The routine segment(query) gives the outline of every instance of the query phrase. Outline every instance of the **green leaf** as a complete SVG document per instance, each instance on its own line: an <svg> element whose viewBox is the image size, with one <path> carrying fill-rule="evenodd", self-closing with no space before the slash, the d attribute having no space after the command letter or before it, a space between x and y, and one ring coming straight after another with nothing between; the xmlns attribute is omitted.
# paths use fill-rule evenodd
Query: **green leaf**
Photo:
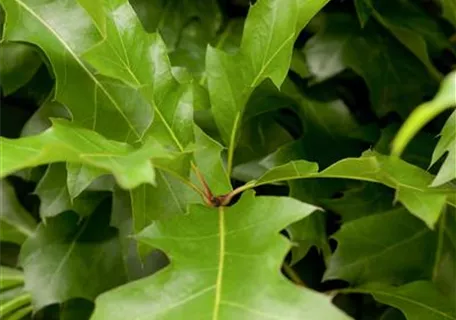
<svg viewBox="0 0 456 320"><path fill-rule="evenodd" d="M31 305L31 298L30 294L24 291L24 275L22 271L1 265L0 268L0 315L1 319L14 320L22 319L25 316L33 311Z"/></svg>
<svg viewBox="0 0 456 320"><path fill-rule="evenodd" d="M20 244L28 237L32 235L36 226L36 222L32 217L22 206L17 199L13 188L6 180L2 179L0 183L0 240Z"/></svg>
<svg viewBox="0 0 456 320"><path fill-rule="evenodd" d="M67 163L66 167L67 175L67 187L69 195L72 200L82 193L87 187L99 177L106 174L106 172L99 168L81 164L77 163Z"/></svg>
<svg viewBox="0 0 456 320"><path fill-rule="evenodd" d="M130 4L125 0L103 1L104 11L106 15L106 36L104 40L84 54L84 58L100 72L105 75L119 79L133 87L141 89L143 95L154 105L155 115L154 123L145 136L152 135L163 144L173 146L179 151L183 151L188 144L193 141L193 114L191 85L182 85L173 77L165 45L158 34L150 34L146 33ZM138 113L138 117L145 117L144 113Z"/></svg>
<svg viewBox="0 0 456 320"><path fill-rule="evenodd" d="M3 94L6 96L14 92L18 89L23 86L34 76L41 64L41 60L34 48L29 45L21 43L13 43L5 42L0 44L0 77L2 80L2 86Z"/></svg>
<svg viewBox="0 0 456 320"><path fill-rule="evenodd" d="M322 253L326 261L332 253L327 239L326 230L326 221L324 213L320 211L315 211L313 214L301 220L290 225L286 230L290 237L290 239L294 245L291 250L291 265L295 264L303 258L313 246L317 247Z"/></svg>
<svg viewBox="0 0 456 320"><path fill-rule="evenodd" d="M24 282L24 277L23 273L19 270L4 266L0 266L0 290L4 291L3 290L18 286L23 284Z"/></svg>
<svg viewBox="0 0 456 320"><path fill-rule="evenodd" d="M131 4L145 28L149 32L154 32L159 30L170 50L173 50L181 44L183 34L190 23L196 20L197 24L197 30L205 31L206 35L209 39L213 38L221 25L222 20L217 1L213 0L197 1L186 2L177 0L164 1L130 0Z"/></svg>
<svg viewBox="0 0 456 320"><path fill-rule="evenodd" d="M294 40L305 25L328 1L322 0L313 2L262 0L251 7L246 21L240 50L233 56L209 46L206 57L206 68L209 91L214 117L223 139L228 148L228 172L231 173L233 155L244 110L249 97L253 91L263 80L270 78L277 87L281 85L286 76L290 64Z"/></svg>
<svg viewBox="0 0 456 320"><path fill-rule="evenodd" d="M28 239L23 245L20 255L20 263L24 270L26 289L31 293L35 310L51 304L63 302L76 297L92 300L101 293L125 282L126 278L125 271L120 250L120 245L116 230L108 226L106 213L101 206L98 211L82 221L73 213L64 213L54 218L50 218L45 225L41 224L33 237Z"/></svg>
<svg viewBox="0 0 456 320"><path fill-rule="evenodd" d="M153 186L144 184L130 191L133 220L133 234L137 233L155 221L182 215L187 212L187 206L191 203L201 203L201 197L186 185L172 176L157 169L157 185ZM140 255L143 256L151 250L141 243L137 243Z"/></svg>
<svg viewBox="0 0 456 320"><path fill-rule="evenodd" d="M454 302L447 297L438 292L433 284L427 281L415 281L399 287L394 287L376 283L367 285L360 288L352 289L348 290L352 292L372 294L377 301L390 305L401 310L408 320L433 320L456 319L456 308Z"/></svg>
<svg viewBox="0 0 456 320"><path fill-rule="evenodd" d="M426 278L431 275L434 262L437 239L436 234L432 232L419 220L412 216L403 207L391 211L359 219L343 224L341 229L334 236L338 243L337 249L332 256L324 276L324 280L341 279L348 281L353 287L370 282L377 281L393 284L402 284L412 280Z"/></svg>
<svg viewBox="0 0 456 320"><path fill-rule="evenodd" d="M440 0L439 3L440 1L443 11L443 17L449 21L452 25L456 27L456 2L455 2L452 0Z"/></svg>
<svg viewBox="0 0 456 320"><path fill-rule="evenodd" d="M118 183L124 188L133 188L143 183L154 183L155 173L150 159L154 157L163 158L169 158L169 152L164 150L161 146L151 139L140 148L136 149L124 143L108 140L97 133L88 129L84 129L64 120L54 120L52 128L38 135L17 139L0 138L3 160L0 176L4 176L21 169L48 163L67 161L67 162L87 164L103 170L107 173L111 172L115 177Z"/></svg>
<svg viewBox="0 0 456 320"><path fill-rule="evenodd" d="M43 2L34 0L1 0L2 5L6 12L6 21L4 39L10 41L16 41L32 43L41 48L49 59L56 79L55 98L70 110L73 120L83 126L94 130L111 139L133 142L142 139L144 133L152 121L152 112L151 105L144 100L137 91L116 81L98 76L81 60L81 54L101 40L99 33L91 18L77 2L64 2L56 0ZM116 130L111 129L115 122ZM71 78L71 85L67 82Z"/></svg>
<svg viewBox="0 0 456 320"><path fill-rule="evenodd" d="M446 210L442 216L439 225L439 237L436 252L436 258L434 267L432 280L440 292L453 299L456 299L456 212L453 210Z"/></svg>
<svg viewBox="0 0 456 320"><path fill-rule="evenodd" d="M179 319L195 313L212 319L251 319L283 318L285 311L289 319L313 318L350 319L330 304L329 298L304 288L297 287L289 282L279 274L281 261L291 245L277 233L289 224L310 214L315 208L290 198L270 197L255 198L252 192L247 192L235 206L227 208L209 208L198 205L191 206L189 214L183 217L155 223L143 231L137 238L144 243L162 249L171 257L171 265L156 275L131 283L100 296L97 300L93 320L102 319L121 319L139 317L146 319ZM239 280L243 283L243 290L239 290ZM256 230L253 238L251 230Z"/></svg>
<svg viewBox="0 0 456 320"><path fill-rule="evenodd" d="M200 171L205 178L207 183L214 195L221 195L227 193L232 189L230 180L228 176L223 161L222 163L221 155L223 148L220 144L205 133L199 127L195 126L195 141L199 148L194 153L195 162Z"/></svg>
<svg viewBox="0 0 456 320"><path fill-rule="evenodd" d="M441 166L437 175L430 186L439 186L456 178L456 111L454 111L447 121L444 127L441 132L439 141L436 147L432 156L431 165L435 164L446 152L447 154L445 160Z"/></svg>
<svg viewBox="0 0 456 320"><path fill-rule="evenodd" d="M72 210L83 216L89 216L105 197L98 193L85 193L75 198L71 198L66 184L67 174L65 166L63 163L54 163L49 166L45 174L38 184L35 193L40 199L40 206L39 210L41 218L44 219L55 216L65 211Z"/></svg>
<svg viewBox="0 0 456 320"><path fill-rule="evenodd" d="M411 2L407 1L396 1L387 5L384 1L372 0L364 0L372 10L372 15L386 28L411 52L422 62L433 76L437 79L441 79L442 75L432 63L428 53L432 49L435 51L439 51L445 48L449 48L450 44L446 38L437 21L432 18Z"/></svg>
<svg viewBox="0 0 456 320"><path fill-rule="evenodd" d="M361 25L361 27L364 27L371 16L372 14L372 8L369 4L369 1L365 0L355 0L354 2L356 9L357 15Z"/></svg>
<svg viewBox="0 0 456 320"><path fill-rule="evenodd" d="M350 69L363 78L369 88L370 100L373 108L380 117L391 111L398 113L404 117L427 95L433 93L437 82L429 73L419 59L403 46L372 19L367 22L363 30L351 16L338 13L327 15L322 28L306 44L304 50L310 70L318 81L322 81L336 75L346 69ZM363 51L363 55L358 54Z"/></svg>
<svg viewBox="0 0 456 320"><path fill-rule="evenodd" d="M446 76L442 82L439 90L432 100L421 104L415 109L403 125L392 144L392 153L395 155L400 155L410 141L417 133L421 129L429 122L439 114L445 110L456 106L456 70ZM450 140L452 139L451 134L447 132L446 136L450 136ZM443 155L444 151L440 153L439 158ZM449 124L450 129L446 129L451 132L451 124ZM437 159L433 159L433 164Z"/></svg>
<svg viewBox="0 0 456 320"><path fill-rule="evenodd" d="M425 222L429 227L433 228L446 204L456 207L455 199L447 195L454 192L454 186L450 185L435 189L427 187L433 179L432 175L421 169L396 158L391 158L368 150L359 158L346 158L318 173L318 164L303 160L293 161L287 164L273 168L257 180L251 183L255 186L288 180L310 178L335 178L352 179L380 183L395 189L396 193L395 198L400 202L413 214Z"/></svg>

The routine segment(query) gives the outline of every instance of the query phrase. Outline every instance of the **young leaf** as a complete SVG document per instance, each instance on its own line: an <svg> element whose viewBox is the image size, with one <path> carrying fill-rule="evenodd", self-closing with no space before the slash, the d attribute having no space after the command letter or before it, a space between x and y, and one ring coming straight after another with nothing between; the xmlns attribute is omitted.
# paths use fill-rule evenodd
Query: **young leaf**
<svg viewBox="0 0 456 320"><path fill-rule="evenodd" d="M29 45L21 43L14 43L4 42L0 44L0 76L3 94L7 96L26 84L33 76L37 71L41 64L41 60L33 47Z"/></svg>
<svg viewBox="0 0 456 320"><path fill-rule="evenodd" d="M445 183L456 179L456 111L454 111L445 124L444 128L442 130L440 135L440 139L436 147L432 156L431 162L431 166L435 164L446 152L447 154L445 160L441 166L437 175L430 186L439 186ZM456 106L456 99L455 104Z"/></svg>
<svg viewBox="0 0 456 320"><path fill-rule="evenodd" d="M392 153L395 155L400 155L410 141L416 134L421 129L430 121L443 111L452 107L456 107L456 70L447 75L442 82L439 90L432 100L421 104L416 108L405 122L392 143ZM452 141L451 133L446 133ZM450 123L448 131L452 132ZM443 152L441 152L439 158L442 156ZM433 160L434 163L438 158Z"/></svg>
<svg viewBox="0 0 456 320"><path fill-rule="evenodd" d="M97 133L88 129L84 129L64 120L54 120L52 128L38 135L17 139L0 138L0 142L2 149L2 165L0 175L2 177L18 170L43 164L63 161L86 164L93 166L113 174L120 185L124 188L133 188L142 183L149 183L154 184L155 175L151 161L153 157L166 158L171 155L154 141L148 140L141 148L136 149L124 143L108 140Z"/></svg>
<svg viewBox="0 0 456 320"><path fill-rule="evenodd" d="M138 239L144 243L163 250L171 256L171 265L155 275L124 286L104 294L97 299L93 320L109 318L113 320L140 317L144 319L179 319L196 316L213 319L281 319L285 313L288 319L316 318L339 319L350 319L331 305L329 298L304 288L297 287L286 280L279 272L282 260L291 244L277 233L289 224L309 215L315 208L290 198L270 197L254 197L253 192L247 192L234 207L216 209L195 205L191 206L188 215L174 219L154 223L139 234ZM242 291L238 286L242 281Z"/></svg>
<svg viewBox="0 0 456 320"><path fill-rule="evenodd" d="M381 183L396 190L396 199L402 203L410 212L425 222L429 227L433 228L446 204L456 207L455 199L447 195L454 192L453 185L443 186L439 189L432 189L428 187L433 178L432 175L421 169L398 159L394 159L368 150L359 158L346 158L318 173L318 164L303 160L293 161L287 164L273 168L251 184L255 186L281 181L309 178L339 178L360 180Z"/></svg>
<svg viewBox="0 0 456 320"><path fill-rule="evenodd" d="M106 221L106 213L102 208L81 222L78 216L69 212L48 220L46 225L40 224L34 236L25 241L20 254L20 263L24 270L26 288L32 295L34 307L38 310L45 306L56 303L61 303L72 298L84 298L92 301L100 293L122 284L126 281L126 277L118 237L115 229L108 227Z"/></svg>
<svg viewBox="0 0 456 320"><path fill-rule="evenodd" d="M330 259L329 264L324 276L325 280L336 279L342 279L348 281L353 287L373 281L381 281L382 283L401 284L418 279L429 277L432 272L435 254L434 250L437 242L436 234L430 230L419 220L412 216L403 207L391 211L363 218L343 224L341 229L334 236L338 243L337 249Z"/></svg>
<svg viewBox="0 0 456 320"><path fill-rule="evenodd" d="M113 80L97 76L81 59L81 54L101 40L98 30L92 22L90 17L76 1L67 2L55 0L43 2L34 0L2 0L1 3L6 12L6 22L4 36L5 40L31 43L41 48L49 59L56 79L55 97L71 111L73 120L83 126L94 130L111 139L133 142L141 139L152 120L152 112L151 105L142 98L137 91ZM112 124L116 124L116 129L112 130ZM71 78L71 85L67 80Z"/></svg>
<svg viewBox="0 0 456 320"><path fill-rule="evenodd" d="M206 57L206 68L209 92L214 116L222 137L228 148L228 170L230 174L232 167L233 155L245 106L253 90L265 79L270 78L277 87L281 85L286 76L290 64L293 47L293 43L301 29L326 3L326 0L321 0L310 2L304 2L292 0L283 1L271 0L261 0L251 7L246 21L241 46L237 54L231 55L208 46Z"/></svg>
<svg viewBox="0 0 456 320"><path fill-rule="evenodd" d="M1 178L0 183L0 240L20 244L28 237L32 235L36 226L36 222L32 217L22 206L17 199L12 186L5 180Z"/></svg>
<svg viewBox="0 0 456 320"><path fill-rule="evenodd" d="M372 294L376 300L382 303L390 305L402 311L408 320L449 320L456 319L456 308L454 302L449 299L438 291L433 284L427 281L415 281L399 287L394 287L379 283L375 283L353 289L348 289L347 292L354 292L359 293Z"/></svg>

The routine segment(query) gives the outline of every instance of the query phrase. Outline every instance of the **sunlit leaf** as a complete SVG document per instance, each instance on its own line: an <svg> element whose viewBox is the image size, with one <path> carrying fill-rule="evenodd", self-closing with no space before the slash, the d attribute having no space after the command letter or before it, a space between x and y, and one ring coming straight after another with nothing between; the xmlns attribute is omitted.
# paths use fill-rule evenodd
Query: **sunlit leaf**
<svg viewBox="0 0 456 320"><path fill-rule="evenodd" d="M286 311L288 319L317 318L321 316L329 319L350 319L330 304L329 298L304 288L297 287L289 282L279 274L281 262L290 245L278 232L289 224L310 214L315 208L290 198L266 197L255 198L252 192L248 192L235 206L228 208L209 208L198 205L191 206L189 214L183 217L155 223L143 231L137 238L142 242L165 251L171 257L171 265L156 275L131 283L102 295L97 299L95 311L92 319L125 319L125 317L140 317L144 319L176 319L197 314L212 319L252 318L259 319L281 318ZM243 283L240 291L237 279ZM255 239L250 235L255 230ZM265 212L275 212L270 216ZM258 290L258 286L262 286L263 290Z"/></svg>
<svg viewBox="0 0 456 320"><path fill-rule="evenodd" d="M214 117L223 139L228 148L228 171L231 172L233 155L245 106L253 89L269 77L277 87L281 85L286 76L291 60L293 44L299 32L307 23L324 5L326 0L308 2L263 0L257 3L251 7L245 24L243 36L239 51L234 56L209 46L206 57L206 68L209 92L211 100Z"/></svg>
<svg viewBox="0 0 456 320"><path fill-rule="evenodd" d="M169 153L154 141L150 140L143 147L136 149L124 143L108 140L91 130L81 128L63 120L54 120L52 128L38 135L16 139L0 138L3 161L0 174L4 176L21 169L48 163L65 161L90 165L112 173L123 188L132 188L142 183L154 183L155 176L151 158L170 157Z"/></svg>
<svg viewBox="0 0 456 320"><path fill-rule="evenodd" d="M1 2L6 12L7 22L5 26L4 38L9 41L18 41L31 43L41 48L49 59L52 65L52 70L56 78L56 86L55 95L57 100L62 103L70 110L73 120L83 126L94 130L111 139L133 142L142 139L144 133L152 121L152 106L142 98L137 91L116 81L98 76L93 71L87 64L82 61L81 54L100 41L101 37L98 30L87 13L76 1L68 2L55 0L51 1L45 1L27 0L23 1L13 0L2 0ZM116 124L116 129L112 130L112 124ZM71 85L67 80L71 78Z"/></svg>
<svg viewBox="0 0 456 320"><path fill-rule="evenodd" d="M395 189L396 193L395 198L399 201L413 214L424 221L429 227L433 228L446 204L456 207L455 198L447 196L454 191L454 185L444 186L440 189L432 189L428 186L433 179L432 175L425 171L401 160L382 155L368 150L361 158L346 158L318 173L318 164L302 160L292 161L287 164L273 168L257 180L251 183L256 186L280 181L308 178L339 178L359 180L380 183Z"/></svg>

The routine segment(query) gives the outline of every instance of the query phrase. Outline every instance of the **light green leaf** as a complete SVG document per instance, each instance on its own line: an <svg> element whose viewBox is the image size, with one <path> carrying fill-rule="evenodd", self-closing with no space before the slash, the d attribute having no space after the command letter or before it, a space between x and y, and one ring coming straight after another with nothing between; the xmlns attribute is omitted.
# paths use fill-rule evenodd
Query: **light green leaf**
<svg viewBox="0 0 456 320"><path fill-rule="evenodd" d="M447 154L445 160L441 166L437 175L433 181L431 185L434 186L439 186L456 178L456 111L454 111L447 121L445 125L440 134L440 139L436 147L432 156L431 165L435 164L446 152Z"/></svg>
<svg viewBox="0 0 456 320"><path fill-rule="evenodd" d="M265 79L270 78L278 88L286 77L290 64L294 40L300 31L315 14L326 4L325 0L304 2L292 0L283 1L271 0L263 0L250 7L249 13L246 21L240 50L234 55L230 55L217 49L209 47L206 56L206 68L209 92L214 116L222 137L228 148L228 172L231 173L233 156L238 137L238 133L242 120L244 109L249 97L255 88Z"/></svg>
<svg viewBox="0 0 456 320"><path fill-rule="evenodd" d="M3 93L6 96L14 92L18 89L23 86L34 76L41 64L41 60L35 49L29 45L21 43L16 43L4 42L0 44L0 76Z"/></svg>
<svg viewBox="0 0 456 320"><path fill-rule="evenodd" d="M0 240L20 244L28 237L32 235L36 226L36 222L32 217L22 206L17 199L13 187L3 178L0 182Z"/></svg>
<svg viewBox="0 0 456 320"><path fill-rule="evenodd" d="M390 305L402 311L408 320L452 320L456 319L456 308L454 302L449 299L438 291L433 284L427 281L415 281L399 287L393 287L378 283L369 284L360 288L348 289L348 292L354 292L359 293L372 294L376 300L382 303Z"/></svg>
<svg viewBox="0 0 456 320"><path fill-rule="evenodd" d="M151 158L169 158L170 154L154 141L150 139L141 148L136 149L124 143L108 140L91 130L81 128L69 122L62 120L54 120L52 128L38 135L17 139L0 138L3 161L0 173L2 177L21 169L48 163L68 161L67 162L87 164L112 173L123 188L133 188L143 183L154 183L154 170L152 165Z"/></svg>
<svg viewBox="0 0 456 320"><path fill-rule="evenodd" d="M30 294L24 291L24 275L22 271L1 265L0 268L0 318L7 320L17 320L21 319L33 311L31 304L31 298Z"/></svg>
<svg viewBox="0 0 456 320"><path fill-rule="evenodd" d="M443 17L449 21L452 25L456 27L456 2L453 0L440 0L441 5L443 10Z"/></svg>
<svg viewBox="0 0 456 320"><path fill-rule="evenodd" d="M4 266L0 266L0 289L1 291L14 287L16 287L23 284L24 282L24 277L23 273L19 270Z"/></svg>
<svg viewBox="0 0 456 320"><path fill-rule="evenodd" d="M193 127L192 88L190 84L182 85L173 77L165 45L158 34L150 34L146 33L130 4L125 0L103 1L106 18L106 38L101 42L84 54L84 58L100 72L105 75L119 79L133 87L140 88L143 95L154 105L155 115L154 123L145 135L151 135L165 145L173 146L179 151L183 151L188 144L193 141Z"/></svg>
<svg viewBox="0 0 456 320"><path fill-rule="evenodd" d="M81 164L79 163L67 163L66 167L67 175L67 186L69 195L72 200L82 193L87 187L99 177L106 174L104 170L99 168Z"/></svg>
<svg viewBox="0 0 456 320"><path fill-rule="evenodd" d="M75 1L68 2L55 0L49 1L23 0L1 0L2 5L6 12L6 21L4 39L10 41L16 41L32 43L41 48L49 59L56 79L55 98L70 110L73 120L83 126L94 130L111 139L133 142L142 139L144 133L152 121L152 106L142 98L137 91L116 81L98 76L81 60L81 54L101 40L98 30L92 22L91 18L79 4ZM112 130L112 124L116 124L116 129ZM71 78L71 85L67 80Z"/></svg>
<svg viewBox="0 0 456 320"><path fill-rule="evenodd" d="M207 183L214 195L221 195L227 193L232 190L230 180L228 176L223 161L222 163L221 155L223 148L220 144L205 133L199 127L195 126L195 132L196 144L198 145L198 149L194 153L195 162L200 171L205 178Z"/></svg>
<svg viewBox="0 0 456 320"><path fill-rule="evenodd" d="M231 207L210 208L199 205L193 205L186 216L154 223L137 236L140 241L150 246L164 250L171 259L171 265L155 275L129 284L101 295L97 300L92 320L136 318L147 319L180 319L196 314L207 319L281 319L285 313L288 319L317 318L350 319L332 305L328 297L294 285L286 280L279 272L283 258L291 244L279 235L279 231L291 223L309 215L315 208L290 198L270 197L254 197L253 192L247 192L238 203ZM239 290L240 280L243 289ZM255 237L251 236L254 229Z"/></svg>
<svg viewBox="0 0 456 320"><path fill-rule="evenodd" d="M432 100L421 104L413 112L403 125L392 144L392 153L395 155L400 155L410 141L417 133L421 129L430 121L443 111L452 107L456 107L456 70L446 76L442 82L439 90ZM441 153L439 157L440 158L443 153ZM434 159L435 163L438 159ZM446 135L450 135L451 140L451 133Z"/></svg>
<svg viewBox="0 0 456 320"><path fill-rule="evenodd" d="M429 227L433 228L446 204L456 207L455 199L447 195L454 193L454 186L450 185L435 189L428 187L433 178L431 174L421 169L396 158L391 158L368 150L359 158L346 158L318 173L318 164L303 160L293 161L287 164L273 168L251 184L255 186L288 180L310 178L338 178L359 180L380 183L395 189L396 193L395 198L400 202L413 214L424 221Z"/></svg>
<svg viewBox="0 0 456 320"><path fill-rule="evenodd" d="M431 275L434 262L437 236L419 220L411 215L402 207L391 211L359 219L343 224L341 228L334 236L338 243L337 249L332 256L324 276L324 280L341 279L348 281L352 286L358 286L369 282L378 281L391 284L402 284L415 279L427 278Z"/></svg>
<svg viewBox="0 0 456 320"><path fill-rule="evenodd" d="M28 239L23 245L20 255L20 263L24 270L26 289L31 293L35 310L51 304L64 302L72 298L83 298L92 300L102 292L122 284L127 280L120 250L120 245L116 230L108 226L107 216L104 208L100 207L98 211L82 222L75 214L65 213L48 220L46 225L42 224L38 228L34 237Z"/></svg>

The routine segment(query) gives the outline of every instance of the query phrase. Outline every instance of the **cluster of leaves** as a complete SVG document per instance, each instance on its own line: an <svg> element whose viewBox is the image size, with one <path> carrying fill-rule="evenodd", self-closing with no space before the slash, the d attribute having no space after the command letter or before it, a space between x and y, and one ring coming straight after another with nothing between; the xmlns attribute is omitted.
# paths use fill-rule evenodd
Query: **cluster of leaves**
<svg viewBox="0 0 456 320"><path fill-rule="evenodd" d="M250 5L248 1L186 0L0 0L3 39L0 45L1 115L0 309L1 319L328 319L439 320L456 318L456 110L456 71L450 71L456 63L456 6L453 0L353 0L259 0Z"/></svg>

